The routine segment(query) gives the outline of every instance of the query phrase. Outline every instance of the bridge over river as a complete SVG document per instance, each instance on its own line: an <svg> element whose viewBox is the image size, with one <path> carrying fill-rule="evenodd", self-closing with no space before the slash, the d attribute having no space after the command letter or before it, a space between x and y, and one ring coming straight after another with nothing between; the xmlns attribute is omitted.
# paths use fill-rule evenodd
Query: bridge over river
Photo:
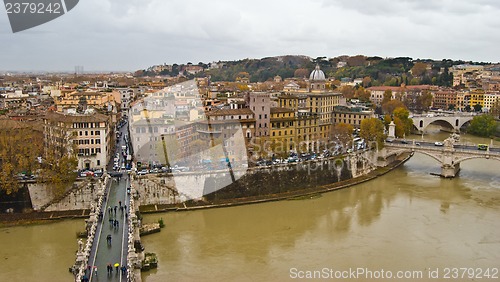
<svg viewBox="0 0 500 282"><path fill-rule="evenodd" d="M397 139L390 142L386 142L384 148L378 154L383 158L388 159L406 152L418 152L430 156L441 164L441 176L447 178L454 178L460 169L460 163L467 160L480 158L487 159L492 159L500 161L500 148L496 147L488 146L486 150L479 150L477 145L462 144L458 143L454 143L448 138L444 143L428 141L415 141L409 142L405 140L397 140Z"/></svg>
<svg viewBox="0 0 500 282"><path fill-rule="evenodd" d="M423 133L429 125L434 124L448 129L453 132L460 132L460 129L465 126L473 119L474 115L467 113L463 113L461 114L455 114L451 115L447 114L440 114L418 115L413 115L412 118L414 126L419 133Z"/></svg>

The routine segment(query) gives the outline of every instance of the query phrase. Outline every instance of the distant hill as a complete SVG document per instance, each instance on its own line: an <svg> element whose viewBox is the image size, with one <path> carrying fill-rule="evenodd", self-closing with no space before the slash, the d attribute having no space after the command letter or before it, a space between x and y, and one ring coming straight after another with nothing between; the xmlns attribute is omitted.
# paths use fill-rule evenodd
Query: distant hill
<svg viewBox="0 0 500 282"><path fill-rule="evenodd" d="M375 56L370 57L361 55L353 56L340 56L332 58L320 57L314 59L308 56L294 55L287 55L283 56L269 57L259 59L245 59L234 61L220 61L214 64L197 63L201 70L196 73L186 72L192 64L180 65L175 64L171 66L160 68L151 67L145 70L140 70L135 73L136 76L143 76L166 75L175 76L180 73L190 78L195 77L203 77L210 75L212 81L235 81L243 77L249 79L250 82L262 82L272 79L278 74L282 79L294 77L307 77L317 63L328 77L338 80L345 80L368 77L365 87L383 85L398 86L404 83L408 85L429 84L444 86L451 86L453 78L448 70L451 66L459 64L477 64L488 65L489 63L468 62L460 60L455 61L447 59L440 60L422 59L415 60L409 57L383 58ZM154 71L160 69L162 71Z"/></svg>

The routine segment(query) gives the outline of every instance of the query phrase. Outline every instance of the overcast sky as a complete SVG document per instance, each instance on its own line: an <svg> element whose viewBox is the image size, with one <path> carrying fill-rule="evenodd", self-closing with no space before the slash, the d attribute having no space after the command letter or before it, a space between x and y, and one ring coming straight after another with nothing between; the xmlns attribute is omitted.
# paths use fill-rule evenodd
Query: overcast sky
<svg viewBox="0 0 500 282"><path fill-rule="evenodd" d="M496 0L281 0L254 0L250 1L224 0L80 0L79 4L67 14L46 24L14 34L11 30L5 9L0 7L0 70L32 70L73 71L76 65L84 66L85 71L138 70L156 64L193 63L284 55L307 55L313 57L363 54L368 56L425 58L440 59L445 58L494 62L500 61L500 1Z"/></svg>

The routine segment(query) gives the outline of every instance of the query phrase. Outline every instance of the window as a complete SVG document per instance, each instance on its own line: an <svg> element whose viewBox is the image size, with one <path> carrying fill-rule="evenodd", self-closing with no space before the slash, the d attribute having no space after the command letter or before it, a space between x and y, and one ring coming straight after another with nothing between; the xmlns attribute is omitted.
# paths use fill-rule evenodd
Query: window
<svg viewBox="0 0 500 282"><path fill-rule="evenodd" d="M96 139L95 142L95 144L101 144L100 140L101 141L100 139Z"/></svg>
<svg viewBox="0 0 500 282"><path fill-rule="evenodd" d="M88 136L88 131L85 131L85 136Z"/></svg>
<svg viewBox="0 0 500 282"><path fill-rule="evenodd" d="M100 131L95 131L95 135L99 136L100 135Z"/></svg>

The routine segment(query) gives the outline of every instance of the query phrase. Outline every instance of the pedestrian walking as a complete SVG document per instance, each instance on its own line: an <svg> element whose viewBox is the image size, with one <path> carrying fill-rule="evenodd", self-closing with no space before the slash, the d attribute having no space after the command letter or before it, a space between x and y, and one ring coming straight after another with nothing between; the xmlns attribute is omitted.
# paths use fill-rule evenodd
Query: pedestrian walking
<svg viewBox="0 0 500 282"><path fill-rule="evenodd" d="M117 206L115 204L114 208L114 212L116 215Z"/></svg>
<svg viewBox="0 0 500 282"><path fill-rule="evenodd" d="M119 263L115 263L115 267L118 274L120 264Z"/></svg>
<svg viewBox="0 0 500 282"><path fill-rule="evenodd" d="M120 208L122 203L120 200L119 203Z"/></svg>
<svg viewBox="0 0 500 282"><path fill-rule="evenodd" d="M122 275L126 275L127 267L125 266L123 266L121 267Z"/></svg>

